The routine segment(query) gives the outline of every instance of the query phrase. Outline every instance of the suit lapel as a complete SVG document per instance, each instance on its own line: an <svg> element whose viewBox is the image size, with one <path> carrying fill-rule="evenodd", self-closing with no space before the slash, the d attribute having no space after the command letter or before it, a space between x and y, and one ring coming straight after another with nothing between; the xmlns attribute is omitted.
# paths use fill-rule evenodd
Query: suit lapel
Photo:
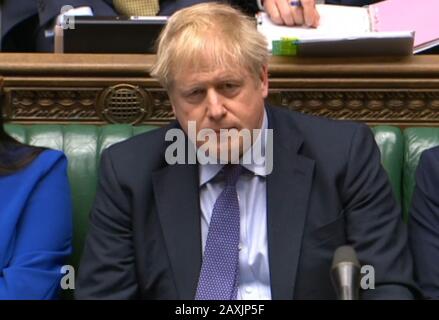
<svg viewBox="0 0 439 320"><path fill-rule="evenodd" d="M201 250L201 238L200 215L198 179L198 169L196 165L171 165L153 174L153 184L158 213L173 274L178 293L180 299L194 299L199 274L201 266L202 255Z"/></svg>
<svg viewBox="0 0 439 320"><path fill-rule="evenodd" d="M289 119L285 119L285 114L278 114L272 109L267 109L269 120L269 127L273 129L273 172L267 176L267 210L268 244L272 299L293 299L297 271L306 216L314 169L314 160L298 154L303 140ZM169 165L153 174L153 185L159 218L165 241L179 298L190 300L194 298L202 261L198 169L197 165Z"/></svg>
<svg viewBox="0 0 439 320"><path fill-rule="evenodd" d="M271 279L272 299L293 299L298 265L300 256L302 239L314 169L314 160L298 154L303 141L298 131L294 129L293 124L285 119L285 114L276 115L276 110L269 110L269 120L270 126L273 130L273 172L267 176L267 204L268 248Z"/></svg>

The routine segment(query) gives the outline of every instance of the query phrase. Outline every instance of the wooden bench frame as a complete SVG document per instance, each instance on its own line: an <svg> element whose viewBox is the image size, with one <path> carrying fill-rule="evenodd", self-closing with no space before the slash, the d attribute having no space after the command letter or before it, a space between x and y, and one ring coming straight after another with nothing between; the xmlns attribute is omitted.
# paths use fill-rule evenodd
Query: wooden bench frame
<svg viewBox="0 0 439 320"><path fill-rule="evenodd" d="M7 121L18 123L88 123L92 124L123 123L164 125L174 118L166 91L150 76L149 71L154 59L153 55L36 54L2 53L0 57L0 74L4 98L4 116ZM269 101L280 106L303 112L327 117L362 121L372 125L387 124L401 126L439 126L439 55L373 58L295 58L273 57L269 63L270 83Z"/></svg>

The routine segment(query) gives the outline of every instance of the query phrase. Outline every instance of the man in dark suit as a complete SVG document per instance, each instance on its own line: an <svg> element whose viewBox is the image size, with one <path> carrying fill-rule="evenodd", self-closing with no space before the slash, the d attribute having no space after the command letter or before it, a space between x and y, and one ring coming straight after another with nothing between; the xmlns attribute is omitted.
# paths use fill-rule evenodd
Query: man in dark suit
<svg viewBox="0 0 439 320"><path fill-rule="evenodd" d="M66 5L70 5L75 8L88 6L91 7L95 15L112 16L116 14L111 4L111 0L107 1L103 0L4 0L2 4L2 51L19 52L27 52L40 51L53 52L53 37L46 33L52 31L56 19L61 13L61 8Z"/></svg>
<svg viewBox="0 0 439 320"><path fill-rule="evenodd" d="M366 125L319 118L272 107L263 103L268 93L268 56L266 40L255 29L252 21L230 7L216 4L204 4L181 10L170 19L161 37L155 64L152 73L167 89L174 112L178 121L164 128L140 135L108 148L102 156L98 189L90 220L90 226L78 274L76 298L86 299L336 299L336 294L329 277L332 257L337 247L348 244L356 248L360 263L374 267L374 289L363 288L360 297L370 299L413 298L412 261L407 245L406 229L386 174L380 163L380 154L370 130ZM253 145L246 147L240 136L222 141L222 130L243 132L263 128L263 132L253 135ZM195 145L199 153L208 144L210 163L190 161L190 146ZM183 148L187 153L175 164L174 141L170 136L183 138ZM245 162L246 157L259 142L263 153L253 161ZM213 139L194 138L193 123L197 135L210 130ZM231 165L230 160L237 149L241 165Z"/></svg>
<svg viewBox="0 0 439 320"><path fill-rule="evenodd" d="M419 285L425 296L430 298L439 299L439 198L438 190L439 184L439 146L423 152L416 173L416 185L414 190L409 218L409 236L411 248L415 259L415 274Z"/></svg>
<svg viewBox="0 0 439 320"><path fill-rule="evenodd" d="M2 21L2 50L14 52L38 51L53 52L53 36L50 36L55 20L60 14L62 6L69 5L75 8L86 7L91 9L91 13L97 16L115 16L119 14L115 8L112 0L17 0L6 0L1 3ZM302 9L287 5L289 0L265 0L264 6L270 13L274 13L277 22L291 25L305 23L304 13ZM202 2L210 2L215 0L159 0L160 10L157 15L171 15L178 10ZM223 2L229 2L251 15L258 11L257 1L232 0ZM312 25L316 25L318 21L316 14L313 8L315 0L303 0L306 5L306 19ZM363 5L374 1L372 0L331 0L330 3L353 5Z"/></svg>

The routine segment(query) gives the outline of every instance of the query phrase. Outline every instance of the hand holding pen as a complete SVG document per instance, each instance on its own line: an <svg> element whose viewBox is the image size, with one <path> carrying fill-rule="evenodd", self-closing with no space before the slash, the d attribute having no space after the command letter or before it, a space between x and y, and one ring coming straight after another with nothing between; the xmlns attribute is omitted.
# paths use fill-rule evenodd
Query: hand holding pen
<svg viewBox="0 0 439 320"><path fill-rule="evenodd" d="M320 3L323 1L313 0L265 0L261 3L273 22L280 25L289 25L287 26L303 25L311 27L318 27L320 17L316 7L316 2Z"/></svg>

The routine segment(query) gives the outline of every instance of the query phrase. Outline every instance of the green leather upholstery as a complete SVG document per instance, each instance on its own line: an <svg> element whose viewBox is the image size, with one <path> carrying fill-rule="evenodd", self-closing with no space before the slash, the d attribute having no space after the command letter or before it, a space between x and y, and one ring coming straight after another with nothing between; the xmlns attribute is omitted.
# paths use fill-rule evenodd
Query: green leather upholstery
<svg viewBox="0 0 439 320"><path fill-rule="evenodd" d="M90 125L14 125L8 124L5 129L14 137L20 141L34 145L47 147L64 151L69 161L69 170L68 174L71 185L74 214L74 221L73 254L71 258L70 264L76 267L78 266L88 225L88 217L93 201L95 193L97 178L97 170L99 162L99 158L103 150L111 144L124 140L132 136L156 128L152 126L146 126L134 127L127 125L110 125L101 127Z"/></svg>
<svg viewBox="0 0 439 320"><path fill-rule="evenodd" d="M16 125L8 124L5 129L19 140L34 145L44 146L65 151L69 161L69 177L71 184L74 207L74 237L73 241L74 251L70 263L76 268L79 262L88 225L88 217L95 193L97 178L97 170L101 153L107 147L116 142L121 141L134 135L156 128L152 126L107 125L103 126L85 125ZM402 204L406 214L408 209L414 184L413 178L420 152L425 149L439 144L439 129L418 128L405 130L403 134L398 127L382 126L371 128L381 152L383 165L389 176L396 198Z"/></svg>
<svg viewBox="0 0 439 320"><path fill-rule="evenodd" d="M400 129L396 127L384 126L378 126L372 128L376 141L381 153L381 159L383 166L386 170L393 188L396 199L401 203L402 197L402 174L404 146L403 143L403 135Z"/></svg>
<svg viewBox="0 0 439 320"><path fill-rule="evenodd" d="M409 211L413 191L415 186L415 172L422 152L425 150L439 145L439 128L418 127L416 128L409 128L404 131L404 157L403 180L403 192L404 196L403 205L405 217L408 218L408 209Z"/></svg>

